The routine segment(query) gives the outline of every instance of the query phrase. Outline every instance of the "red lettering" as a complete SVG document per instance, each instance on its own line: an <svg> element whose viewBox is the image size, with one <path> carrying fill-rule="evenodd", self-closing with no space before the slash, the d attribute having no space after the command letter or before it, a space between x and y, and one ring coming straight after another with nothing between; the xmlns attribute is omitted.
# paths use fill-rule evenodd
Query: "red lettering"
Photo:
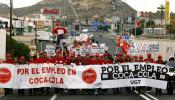
<svg viewBox="0 0 175 100"><path fill-rule="evenodd" d="M48 83L57 84L64 84L63 78L49 77L41 77L37 78L30 78L29 80L29 84L38 84L47 83L50 84Z"/></svg>
<svg viewBox="0 0 175 100"><path fill-rule="evenodd" d="M68 69L68 75L76 75L76 69Z"/></svg>
<svg viewBox="0 0 175 100"><path fill-rule="evenodd" d="M21 69L17 69L17 76L20 72L21 74Z"/></svg>
<svg viewBox="0 0 175 100"><path fill-rule="evenodd" d="M33 74L39 74L39 69L37 68L33 68L31 69L32 73Z"/></svg>
<svg viewBox="0 0 175 100"><path fill-rule="evenodd" d="M33 78L30 78L29 80L29 84L33 84Z"/></svg>
<svg viewBox="0 0 175 100"><path fill-rule="evenodd" d="M17 69L17 75L20 75L18 74L23 75L28 75L29 73L29 69L25 68L26 69Z"/></svg>
<svg viewBox="0 0 175 100"><path fill-rule="evenodd" d="M67 71L63 68L59 68L51 67L42 67L42 73L55 74L65 74L66 72Z"/></svg>
<svg viewBox="0 0 175 100"><path fill-rule="evenodd" d="M59 9L47 9L46 7L43 11L44 14L59 14Z"/></svg>

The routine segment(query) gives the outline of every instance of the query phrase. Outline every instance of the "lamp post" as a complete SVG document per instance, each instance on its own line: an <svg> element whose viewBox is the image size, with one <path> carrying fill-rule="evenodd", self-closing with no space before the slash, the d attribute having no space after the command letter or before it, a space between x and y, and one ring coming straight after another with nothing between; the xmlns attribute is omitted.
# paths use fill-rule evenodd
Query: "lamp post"
<svg viewBox="0 0 175 100"><path fill-rule="evenodd" d="M72 4L72 0L68 0L68 1L71 5L70 6L72 9L76 17L77 18L80 25L80 32L81 34L82 27L80 19L75 9Z"/></svg>
<svg viewBox="0 0 175 100"><path fill-rule="evenodd" d="M126 11L125 7L124 9L119 6L122 5L123 1L121 0L112 0L111 4L112 2L112 10L115 11L119 8L119 9L123 9L121 10L117 10L119 11L112 13L114 14L119 13L120 19L120 30L119 28L120 32L120 34L121 36L124 32L124 13L122 13Z"/></svg>

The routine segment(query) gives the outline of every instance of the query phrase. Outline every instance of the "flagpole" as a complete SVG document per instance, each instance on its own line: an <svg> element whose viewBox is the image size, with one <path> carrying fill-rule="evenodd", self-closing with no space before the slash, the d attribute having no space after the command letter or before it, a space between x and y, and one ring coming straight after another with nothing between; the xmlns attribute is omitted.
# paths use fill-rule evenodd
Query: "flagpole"
<svg viewBox="0 0 175 100"><path fill-rule="evenodd" d="M115 55L114 58L115 56L113 63L115 63L116 59L115 59L119 49L118 44L117 38L115 36L115 42L116 40L117 44ZM120 34L120 36L121 36L121 35Z"/></svg>
<svg viewBox="0 0 175 100"><path fill-rule="evenodd" d="M116 51L114 56L114 60L113 63L115 63L117 54L118 49L118 45L117 44Z"/></svg>

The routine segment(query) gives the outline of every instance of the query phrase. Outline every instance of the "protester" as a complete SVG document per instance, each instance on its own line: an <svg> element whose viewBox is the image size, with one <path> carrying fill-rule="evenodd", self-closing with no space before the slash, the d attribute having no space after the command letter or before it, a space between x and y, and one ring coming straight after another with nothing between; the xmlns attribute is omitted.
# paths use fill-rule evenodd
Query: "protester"
<svg viewBox="0 0 175 100"><path fill-rule="evenodd" d="M163 60L161 55L158 55L157 59L159 59L155 62L158 64L165 64Z"/></svg>
<svg viewBox="0 0 175 100"><path fill-rule="evenodd" d="M31 55L28 64L35 64L35 59L38 57L36 55L32 55L32 56ZM29 92L31 93L31 91L33 90L33 92L36 97L36 95L39 95L39 89L38 88L29 89ZM30 95L30 94L29 95Z"/></svg>
<svg viewBox="0 0 175 100"><path fill-rule="evenodd" d="M169 60L167 64L170 68L171 66L171 69L175 69L175 58L174 57L170 57L172 58L169 58Z"/></svg>
<svg viewBox="0 0 175 100"><path fill-rule="evenodd" d="M149 63L155 63L154 59L152 57L151 53L149 53L148 52L147 57L144 61L144 62ZM151 87L147 87L147 91L150 91L152 88Z"/></svg>
<svg viewBox="0 0 175 100"><path fill-rule="evenodd" d="M64 64L65 60L65 59L62 55L62 51L59 49L56 50L56 54L50 61L51 63L60 64Z"/></svg>
<svg viewBox="0 0 175 100"><path fill-rule="evenodd" d="M138 59L138 56L134 56L134 61L136 62L140 61Z"/></svg>
<svg viewBox="0 0 175 100"><path fill-rule="evenodd" d="M155 62L158 64L165 64L163 60L161 55L158 55L157 59L159 59ZM161 89L156 88L156 94L157 94L161 95L162 91ZM160 73L157 73L158 76Z"/></svg>
<svg viewBox="0 0 175 100"><path fill-rule="evenodd" d="M117 63L122 63L123 61L122 54L116 54L116 56L114 62Z"/></svg>
<svg viewBox="0 0 175 100"><path fill-rule="evenodd" d="M86 54L83 58L82 65L89 65L90 61L90 57L89 54Z"/></svg>
<svg viewBox="0 0 175 100"><path fill-rule="evenodd" d="M39 57L34 60L34 63L37 64L45 63L45 59L44 61L43 56L44 52L42 51L39 52Z"/></svg>
<svg viewBox="0 0 175 100"><path fill-rule="evenodd" d="M13 60L10 53L7 53L6 56L6 60L2 62L5 63L10 64L14 64L15 63L14 58Z"/></svg>
<svg viewBox="0 0 175 100"><path fill-rule="evenodd" d="M26 60L24 56L21 56L18 63L19 65L23 65L26 64ZM24 96L25 90L26 89L18 89L18 96L22 95L23 96ZM30 88L29 94L32 94L32 92Z"/></svg>
<svg viewBox="0 0 175 100"><path fill-rule="evenodd" d="M6 56L6 61L5 59L2 63L10 64L14 64L15 63L14 58L13 60L10 53L7 53ZM5 95L12 95L13 93L13 89L5 88Z"/></svg>
<svg viewBox="0 0 175 100"><path fill-rule="evenodd" d="M143 57L141 54L139 57L139 62L144 62Z"/></svg>
<svg viewBox="0 0 175 100"><path fill-rule="evenodd" d="M57 36L57 39L56 46L57 44L56 49L59 49L60 47L60 43L61 39L64 39L64 35L68 32L67 31L64 27L61 27L62 22L61 24L61 22L56 22L56 26L53 30L52 32L54 36Z"/></svg>
<svg viewBox="0 0 175 100"><path fill-rule="evenodd" d="M149 52L147 55L147 58L143 61L149 63L154 63L155 62L154 59L153 59L151 54Z"/></svg>

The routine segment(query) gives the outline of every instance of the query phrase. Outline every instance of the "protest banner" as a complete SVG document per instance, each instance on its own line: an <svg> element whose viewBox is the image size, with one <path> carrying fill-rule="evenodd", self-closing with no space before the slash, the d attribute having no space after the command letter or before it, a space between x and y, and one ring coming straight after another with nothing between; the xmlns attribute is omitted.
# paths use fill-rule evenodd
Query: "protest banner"
<svg viewBox="0 0 175 100"><path fill-rule="evenodd" d="M75 65L49 64L43 64L35 65L37 64L23 65L22 65L0 64L0 88L9 88L20 89L31 88L50 87L54 87L72 89L83 89L104 88L116 88L121 87L142 86L146 86L158 88L166 89L167 85L167 81L165 79L166 75L169 71L169 67L164 65L148 63L140 63L136 62L138 63L127 63L117 64L97 65L93 65L79 66Z"/></svg>
<svg viewBox="0 0 175 100"><path fill-rule="evenodd" d="M9 68L9 69L8 73L4 71L2 72L0 67L0 79L1 77L0 84L1 82L0 88L9 88L20 89L31 88L50 87L69 88L69 89L88 88L100 88L101 79L100 72L100 68L96 66L85 66L87 67L82 66L78 66L64 65L66 66L61 65L47 64L43 64L35 65L37 64L23 65L15 65L14 70L11 70L14 68L10 66L12 65L4 64L2 68L5 69ZM11 81L5 81L1 78L5 77L9 76L9 80ZM9 73L10 73L10 75L6 75Z"/></svg>
<svg viewBox="0 0 175 100"><path fill-rule="evenodd" d="M130 48L128 52L130 54L140 54L155 53L159 53L160 49L159 44L156 42L136 42L132 44L130 44Z"/></svg>
<svg viewBox="0 0 175 100"><path fill-rule="evenodd" d="M146 86L158 88L166 89L167 83L167 81L165 81L165 76L169 69L167 66L158 64L144 63L122 63L124 64L120 64L106 65L102 67L102 71L101 75L102 81L102 87L105 88L113 88L124 87L141 86Z"/></svg>
<svg viewBox="0 0 175 100"><path fill-rule="evenodd" d="M79 55L84 56L87 54L91 55L98 54L104 54L105 52L108 48L106 46L104 47L96 47L88 46L90 47L86 47L74 48L73 52L74 50L75 55Z"/></svg>
<svg viewBox="0 0 175 100"><path fill-rule="evenodd" d="M55 56L56 55L55 51L55 47L51 45L46 45L46 47L45 52L46 52L48 56Z"/></svg>

